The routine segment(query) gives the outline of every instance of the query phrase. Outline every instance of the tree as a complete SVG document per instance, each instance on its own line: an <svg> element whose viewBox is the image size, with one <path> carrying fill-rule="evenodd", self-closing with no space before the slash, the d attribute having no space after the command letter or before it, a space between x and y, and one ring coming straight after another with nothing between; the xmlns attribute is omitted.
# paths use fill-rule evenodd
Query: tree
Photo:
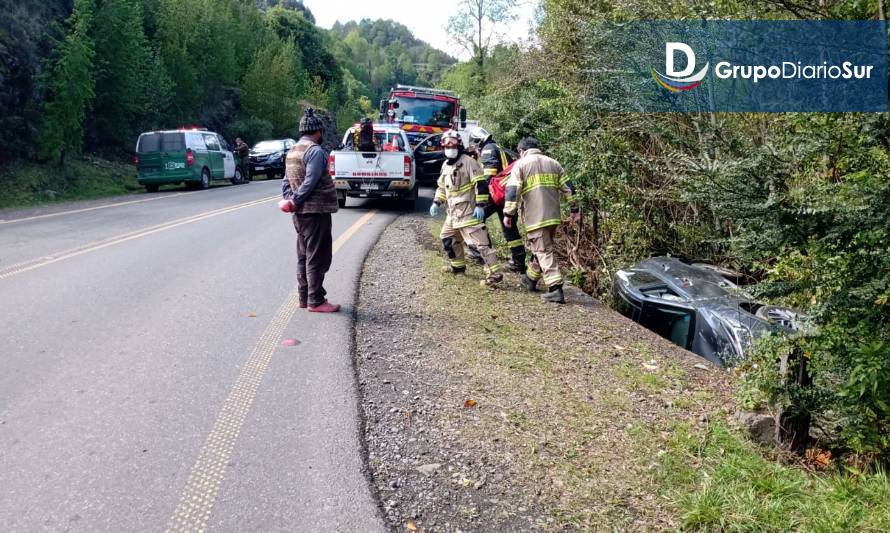
<svg viewBox="0 0 890 533"><path fill-rule="evenodd" d="M49 95L44 111L45 115L41 141L41 150L44 156L64 164L65 156L69 153L79 154L83 146L83 124L94 95L93 61L95 53L90 34L95 9L94 0L75 0L72 12L66 22L68 34L58 47L56 57L49 73L47 88Z"/></svg>
<svg viewBox="0 0 890 533"><path fill-rule="evenodd" d="M501 36L497 30L498 26L511 22L516 18L515 10L518 0L461 0L458 4L458 12L450 17L447 24L447 32L456 38L461 45L471 54L478 70L479 81L484 83L484 63L490 47L501 40Z"/></svg>
<svg viewBox="0 0 890 533"><path fill-rule="evenodd" d="M120 144L122 139L127 139L128 145L136 117L142 113L145 105L143 80L146 61L148 60L148 49L143 30L141 7L135 0L103 0L97 10L92 33L95 46L95 97L92 115L92 135L98 143L104 146Z"/></svg>
<svg viewBox="0 0 890 533"><path fill-rule="evenodd" d="M296 125L299 107L297 90L301 85L293 60L297 53L293 41L282 42L277 40L273 40L256 53L254 60L247 72L243 84L244 90L242 98L242 108L251 118L266 121L271 124L275 134L285 134Z"/></svg>

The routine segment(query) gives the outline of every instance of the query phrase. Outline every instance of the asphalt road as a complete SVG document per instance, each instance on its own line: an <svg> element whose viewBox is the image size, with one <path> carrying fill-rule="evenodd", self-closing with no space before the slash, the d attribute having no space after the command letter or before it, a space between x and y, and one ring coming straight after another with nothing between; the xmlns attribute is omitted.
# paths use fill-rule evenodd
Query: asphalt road
<svg viewBox="0 0 890 533"><path fill-rule="evenodd" d="M294 233L289 217L277 211L278 182L257 182L244 186L220 186L207 191L162 193L0 215L0 531L257 531L368 532L385 530L363 470L352 346L352 314L361 262L381 231L399 212L386 204L350 200L350 207L334 215L335 256L327 284L330 299L345 306L339 315L313 315L296 308ZM297 347L282 346L284 339L298 339Z"/></svg>

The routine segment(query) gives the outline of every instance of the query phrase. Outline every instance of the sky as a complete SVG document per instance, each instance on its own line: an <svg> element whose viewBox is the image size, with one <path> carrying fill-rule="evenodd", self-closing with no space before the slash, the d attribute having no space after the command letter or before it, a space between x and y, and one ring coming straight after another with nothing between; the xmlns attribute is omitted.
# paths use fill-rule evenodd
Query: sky
<svg viewBox="0 0 890 533"><path fill-rule="evenodd" d="M388 0L303 0L304 4L314 15L319 26L330 29L336 21L345 22L352 20L358 21L364 18L375 19L391 19L408 27L416 37L453 56L463 60L469 59L469 54L449 38L445 28L448 18L457 11L457 2L453 0L424 0L412 2ZM507 40L515 42L529 40L529 24L532 19L537 4L536 0L520 0L517 19L501 31Z"/></svg>

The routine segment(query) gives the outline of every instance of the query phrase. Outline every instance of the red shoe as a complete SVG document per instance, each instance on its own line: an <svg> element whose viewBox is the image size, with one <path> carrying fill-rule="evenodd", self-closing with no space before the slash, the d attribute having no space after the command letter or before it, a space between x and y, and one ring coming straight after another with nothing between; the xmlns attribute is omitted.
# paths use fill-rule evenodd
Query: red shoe
<svg viewBox="0 0 890 533"><path fill-rule="evenodd" d="M309 307L308 310L309 312L320 313L336 313L340 311L341 307L339 304L332 304L326 300L323 303L315 307Z"/></svg>

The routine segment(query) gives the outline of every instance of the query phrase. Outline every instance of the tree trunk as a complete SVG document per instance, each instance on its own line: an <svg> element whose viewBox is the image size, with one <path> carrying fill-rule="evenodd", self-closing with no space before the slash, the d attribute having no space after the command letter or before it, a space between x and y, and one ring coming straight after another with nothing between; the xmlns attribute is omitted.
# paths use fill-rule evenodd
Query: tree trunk
<svg viewBox="0 0 890 533"><path fill-rule="evenodd" d="M780 446L799 454L804 454L809 440L809 433L812 416L805 405L796 405L787 410L780 409L776 416L777 420L777 441ZM810 386L812 381L807 368L807 358L796 348L793 353L783 357L781 361L780 371L783 376L788 387L799 390Z"/></svg>

